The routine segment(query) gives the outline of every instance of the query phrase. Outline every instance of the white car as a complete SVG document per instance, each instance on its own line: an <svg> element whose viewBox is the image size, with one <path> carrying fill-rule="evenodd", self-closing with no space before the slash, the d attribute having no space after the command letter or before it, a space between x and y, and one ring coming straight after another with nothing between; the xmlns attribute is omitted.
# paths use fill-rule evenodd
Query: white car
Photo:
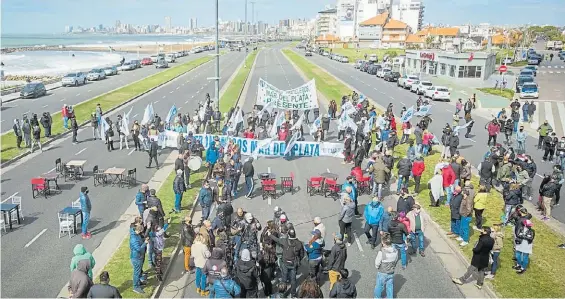
<svg viewBox="0 0 565 299"><path fill-rule="evenodd" d="M433 83L429 81L419 81L419 83L417 84L412 84L411 89L412 92L414 92L419 95L422 94L424 94L425 90L433 86Z"/></svg>
<svg viewBox="0 0 565 299"><path fill-rule="evenodd" d="M384 78L384 74L388 72L391 72L391 69L387 68L382 68L377 71L376 76L380 78Z"/></svg>
<svg viewBox="0 0 565 299"><path fill-rule="evenodd" d="M165 59L168 63L172 63L176 61L174 54L167 54L165 55Z"/></svg>
<svg viewBox="0 0 565 299"><path fill-rule="evenodd" d="M397 82L397 86L407 89L411 88L412 84L417 81L419 81L419 77L414 75L405 75L401 77L400 77Z"/></svg>
<svg viewBox="0 0 565 299"><path fill-rule="evenodd" d="M506 65L507 64L511 64L515 61L511 58L509 57L505 57L507 58L502 59L502 64Z"/></svg>
<svg viewBox="0 0 565 299"><path fill-rule="evenodd" d="M106 75L103 69L92 69L87 75L87 79L90 81L106 79Z"/></svg>
<svg viewBox="0 0 565 299"><path fill-rule="evenodd" d="M124 64L117 68L121 71L128 71L136 69L136 66L130 62L125 62Z"/></svg>
<svg viewBox="0 0 565 299"><path fill-rule="evenodd" d="M151 55L150 57L153 63L156 63L157 62L159 57L157 56L159 55Z"/></svg>
<svg viewBox="0 0 565 299"><path fill-rule="evenodd" d="M539 90L538 85L534 82L527 82L522 85L522 86L520 90L519 97L522 98L533 98L535 99L539 98Z"/></svg>
<svg viewBox="0 0 565 299"><path fill-rule="evenodd" d="M70 73L63 77L61 81L62 86L76 86L86 84L87 80L86 76L85 74L81 72L76 72L78 73Z"/></svg>
<svg viewBox="0 0 565 299"><path fill-rule="evenodd" d="M433 86L425 90L424 96L432 99L433 100L439 100L450 101L450 93L448 88L447 87L439 86Z"/></svg>

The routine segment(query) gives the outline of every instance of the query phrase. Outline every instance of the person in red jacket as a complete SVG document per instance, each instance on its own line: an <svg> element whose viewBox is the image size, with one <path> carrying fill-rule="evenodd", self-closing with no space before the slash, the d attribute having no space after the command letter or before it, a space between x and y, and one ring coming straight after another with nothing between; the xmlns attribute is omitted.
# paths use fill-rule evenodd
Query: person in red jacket
<svg viewBox="0 0 565 299"><path fill-rule="evenodd" d="M496 145L497 135L500 131L500 125L499 125L497 120L495 119L492 120L492 121L487 124L486 128L489 136L488 138L487 145L491 146L490 145L491 139L493 142L493 146Z"/></svg>
<svg viewBox="0 0 565 299"><path fill-rule="evenodd" d="M453 187L456 177L452 167L448 164L442 169L443 187L445 191L447 199L446 205L450 205L449 204L453 196Z"/></svg>
<svg viewBox="0 0 565 299"><path fill-rule="evenodd" d="M246 138L251 139L255 139L255 135L252 128L248 128L243 134L243 137Z"/></svg>
<svg viewBox="0 0 565 299"><path fill-rule="evenodd" d="M64 123L64 128L67 129L68 129L68 122L69 118L68 113L68 109L66 104L64 104L62 110L62 115Z"/></svg>
<svg viewBox="0 0 565 299"><path fill-rule="evenodd" d="M396 121L394 115L391 114L390 124L391 128L391 130L396 132L397 130Z"/></svg>
<svg viewBox="0 0 565 299"><path fill-rule="evenodd" d="M415 184L414 189L414 193L419 194L421 176L425 170L425 164L423 158L418 154L417 154L412 166L412 173L414 180Z"/></svg>
<svg viewBox="0 0 565 299"><path fill-rule="evenodd" d="M286 141L287 136L289 132L288 131L286 124L283 124L280 129L278 133L278 140L281 141Z"/></svg>

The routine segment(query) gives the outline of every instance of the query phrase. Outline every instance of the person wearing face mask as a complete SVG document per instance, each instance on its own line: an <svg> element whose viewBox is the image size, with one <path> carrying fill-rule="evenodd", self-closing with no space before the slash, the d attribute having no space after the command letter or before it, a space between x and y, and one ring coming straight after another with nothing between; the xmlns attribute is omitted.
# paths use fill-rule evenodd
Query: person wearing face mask
<svg viewBox="0 0 565 299"><path fill-rule="evenodd" d="M542 145L544 144L544 140L549 134L553 129L551 126L552 125L549 125L547 120L545 120L543 124L538 127L537 131L539 135L538 144L538 149L542 149Z"/></svg>
<svg viewBox="0 0 565 299"><path fill-rule="evenodd" d="M519 131L517 132L515 137L516 141L516 150L518 154L525 154L526 149L525 144L527 137L527 133L524 132L524 128L525 127L521 126L519 127Z"/></svg>
<svg viewBox="0 0 565 299"><path fill-rule="evenodd" d="M89 192L87 187L83 186L80 193L79 198L80 203L81 207L82 217L82 231L81 235L83 239L90 239L91 235L87 230L89 222L91 209L91 202L89 198L88 193Z"/></svg>
<svg viewBox="0 0 565 299"><path fill-rule="evenodd" d="M554 157L556 147L559 140L556 136L555 132L552 132L552 133L544 138L544 150L543 161L546 162L549 160L549 162L553 162L553 155Z"/></svg>
<svg viewBox="0 0 565 299"><path fill-rule="evenodd" d="M556 149L556 154L555 152L556 159L555 164L561 166L561 168L564 168L565 166L565 136L563 136L559 141L557 144Z"/></svg>

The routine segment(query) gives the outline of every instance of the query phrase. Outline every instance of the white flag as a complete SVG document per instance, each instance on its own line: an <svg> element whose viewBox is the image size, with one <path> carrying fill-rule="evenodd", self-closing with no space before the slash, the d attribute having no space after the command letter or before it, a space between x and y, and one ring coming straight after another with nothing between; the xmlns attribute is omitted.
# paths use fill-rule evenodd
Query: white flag
<svg viewBox="0 0 565 299"><path fill-rule="evenodd" d="M268 138L263 140L262 140L257 143L257 146L252 155L252 156L256 161L258 158L259 151L263 149L268 147L272 142L275 139L273 138Z"/></svg>
<svg viewBox="0 0 565 299"><path fill-rule="evenodd" d="M369 120L365 122L365 125L363 131L366 134L370 132L373 127L374 121L374 116L369 119Z"/></svg>
<svg viewBox="0 0 565 299"><path fill-rule="evenodd" d="M149 103L145 109L143 117L141 123L142 125L149 124L153 118L154 116L154 111L152 103Z"/></svg>
<svg viewBox="0 0 565 299"><path fill-rule="evenodd" d="M123 115L121 126L121 132L122 132L127 136L131 135L130 134L129 126L130 118L130 114L132 113L133 107L131 107L129 111Z"/></svg>
<svg viewBox="0 0 565 299"><path fill-rule="evenodd" d="M459 131L466 128L474 122L474 120L472 120L468 122L461 126L456 126L453 130L457 137L458 134L458 130Z"/></svg>
<svg viewBox="0 0 565 299"><path fill-rule="evenodd" d="M296 122L291 128L291 130L299 129L298 130L302 127L302 125L305 117L305 113L303 113Z"/></svg>
<svg viewBox="0 0 565 299"><path fill-rule="evenodd" d="M284 111L279 111L271 128L271 130L269 134L270 137L276 137L278 132L277 133L277 128L283 124L285 115L284 116Z"/></svg>
<svg viewBox="0 0 565 299"><path fill-rule="evenodd" d="M284 155L285 156L290 153L290 152L298 139L300 134L301 133L298 132L294 133L289 142L286 146L285 150Z"/></svg>
<svg viewBox="0 0 565 299"><path fill-rule="evenodd" d="M401 123L405 123L407 122L413 117L414 113L414 106L411 106L411 107L407 109L405 113L403 115L401 119Z"/></svg>
<svg viewBox="0 0 565 299"><path fill-rule="evenodd" d="M312 136L316 133L318 129L321 125L322 116L320 115L310 126L310 133Z"/></svg>
<svg viewBox="0 0 565 299"><path fill-rule="evenodd" d="M229 132L235 131L238 124L244 121L241 110L240 109L236 109L238 110L235 110L230 120L231 124L229 128L228 129Z"/></svg>
<svg viewBox="0 0 565 299"><path fill-rule="evenodd" d="M105 133L110 129L110 125L107 123L105 118L103 117L101 118L100 131L100 135L101 137L105 136Z"/></svg>
<svg viewBox="0 0 565 299"><path fill-rule="evenodd" d="M273 102L268 102L263 108L262 110L258 112L257 116L260 117L262 116L265 111L266 111L270 116L274 109Z"/></svg>

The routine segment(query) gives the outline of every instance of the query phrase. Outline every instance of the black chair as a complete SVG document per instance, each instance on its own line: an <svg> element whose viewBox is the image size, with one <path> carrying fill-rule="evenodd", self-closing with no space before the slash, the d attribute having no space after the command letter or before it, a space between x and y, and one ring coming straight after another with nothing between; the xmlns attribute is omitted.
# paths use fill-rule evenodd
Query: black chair
<svg viewBox="0 0 565 299"><path fill-rule="evenodd" d="M64 168L61 158L57 158L59 159L56 159L55 163L56 165L55 169L57 173L62 173L64 170Z"/></svg>
<svg viewBox="0 0 565 299"><path fill-rule="evenodd" d="M76 182L79 180L80 174L78 167L75 167L64 165L63 169L63 173L64 181L67 182L67 177L69 180L73 180Z"/></svg>
<svg viewBox="0 0 565 299"><path fill-rule="evenodd" d="M132 187L136 186L136 181L137 183L136 176L136 168L135 168L128 170L127 176L126 180L127 180L128 187Z"/></svg>
<svg viewBox="0 0 565 299"><path fill-rule="evenodd" d="M104 171L99 169L98 165L95 165L93 168L93 172L94 186L103 185L105 185L107 182L106 176L104 173Z"/></svg>

